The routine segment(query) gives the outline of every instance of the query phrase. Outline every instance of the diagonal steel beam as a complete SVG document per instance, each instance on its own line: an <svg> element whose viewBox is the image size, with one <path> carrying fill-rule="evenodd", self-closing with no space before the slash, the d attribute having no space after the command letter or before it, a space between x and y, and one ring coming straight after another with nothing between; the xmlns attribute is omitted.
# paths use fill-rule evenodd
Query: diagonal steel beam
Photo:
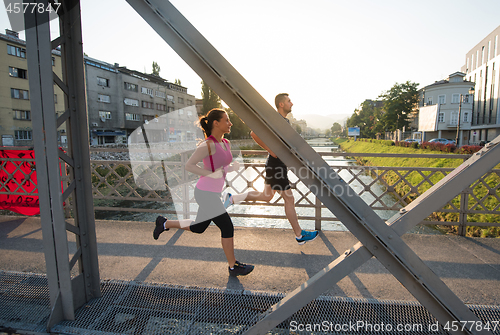
<svg viewBox="0 0 500 335"><path fill-rule="evenodd" d="M171 3L165 0L126 0L152 27L207 83L281 159L344 224L358 239L442 324L451 321L479 321L475 315L461 302L403 241L398 234L379 217L328 165L285 121L258 93L176 9Z"/></svg>
<svg viewBox="0 0 500 335"><path fill-rule="evenodd" d="M438 210L455 196L493 168L500 162L500 136L479 152L474 155L441 180L419 197L391 218L387 222L400 237L435 211ZM271 307L261 319L252 327L248 330L247 334L258 334L265 329L272 329L313 300L317 295L321 294L367 261L371 259L373 254L359 242L339 257L297 289L290 293L278 303Z"/></svg>

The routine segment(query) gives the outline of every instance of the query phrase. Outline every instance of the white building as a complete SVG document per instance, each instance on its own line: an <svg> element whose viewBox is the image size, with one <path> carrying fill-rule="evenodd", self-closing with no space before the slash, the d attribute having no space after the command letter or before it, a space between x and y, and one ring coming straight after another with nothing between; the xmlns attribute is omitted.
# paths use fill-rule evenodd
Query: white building
<svg viewBox="0 0 500 335"><path fill-rule="evenodd" d="M463 79L466 73L457 72L452 74L445 80L438 81L419 90L419 131L424 132L423 137L423 141L427 141L434 138L444 138L452 140L456 139L458 132L459 138L459 145L469 145L471 141L470 135L472 116L472 96L469 96L469 90L474 87L474 83Z"/></svg>
<svg viewBox="0 0 500 335"><path fill-rule="evenodd" d="M466 64L462 68L462 72L466 73L466 79L475 83L475 90L471 131L471 144L478 144L483 141L490 141L500 134L500 106L499 101L500 85L498 68L500 64L500 52L499 45L500 25L466 54Z"/></svg>

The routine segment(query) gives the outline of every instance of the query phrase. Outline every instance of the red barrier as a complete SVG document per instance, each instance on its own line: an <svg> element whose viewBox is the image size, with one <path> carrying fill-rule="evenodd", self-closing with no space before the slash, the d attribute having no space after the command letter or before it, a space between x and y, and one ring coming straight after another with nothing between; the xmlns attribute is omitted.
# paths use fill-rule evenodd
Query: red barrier
<svg viewBox="0 0 500 335"><path fill-rule="evenodd" d="M0 192L18 193L17 194L0 194L0 209L8 210L25 215L36 215L40 214L39 199L37 195L23 195L19 193L38 193L37 186L37 179L34 161L16 160L17 159L35 159L34 150L0 150Z"/></svg>

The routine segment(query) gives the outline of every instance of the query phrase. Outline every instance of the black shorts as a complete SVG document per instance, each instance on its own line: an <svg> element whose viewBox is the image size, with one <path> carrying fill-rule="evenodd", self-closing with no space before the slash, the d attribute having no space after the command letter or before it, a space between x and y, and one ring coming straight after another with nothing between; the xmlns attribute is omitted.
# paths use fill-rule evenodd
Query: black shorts
<svg viewBox="0 0 500 335"><path fill-rule="evenodd" d="M275 158L269 155L266 162L265 171L266 171L265 178L265 184L269 184L273 190L282 191L287 190L291 188L289 180L287 174L288 170L286 166L279 158Z"/></svg>
<svg viewBox="0 0 500 335"><path fill-rule="evenodd" d="M196 202L198 203L199 207L195 221L190 226L190 230L195 233L201 234L207 229L211 222L214 222L220 229L222 238L232 238L234 235L234 227L230 217L223 205L220 198L220 193L205 191L201 190L196 187L194 193Z"/></svg>

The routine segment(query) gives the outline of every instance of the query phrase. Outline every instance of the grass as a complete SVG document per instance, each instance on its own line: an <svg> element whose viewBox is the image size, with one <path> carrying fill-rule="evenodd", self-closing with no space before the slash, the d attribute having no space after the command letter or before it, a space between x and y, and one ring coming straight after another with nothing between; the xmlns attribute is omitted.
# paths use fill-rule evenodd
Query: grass
<svg viewBox="0 0 500 335"><path fill-rule="evenodd" d="M403 158L381 157L357 157L358 163L365 166L414 167L456 168L462 163L462 159L452 159L454 154L450 153L450 158ZM436 154L436 151L385 145L361 141L335 139L334 142L340 145L345 152L365 153L418 154ZM500 195L497 189L494 194L489 194L489 190L483 183L487 183L490 189L495 189L500 183L500 176L496 173L490 173L484 180L473 185L472 193L477 199L482 199L482 209L495 210L499 204L498 197ZM405 177L409 184L403 183L397 183L400 178L396 172L390 171L383 176L388 185L395 185L395 192L403 196L411 191L410 186L419 185L418 190L420 195L433 186L427 182L421 182L425 179L419 172L413 172ZM500 227L467 226L467 236L480 237L500 237ZM471 214L467 216L467 222L478 222L495 223L500 219L500 215L494 214ZM458 213L437 212L432 214L431 219L439 221L458 221ZM435 173L429 178L433 185L445 176L443 173ZM469 209L479 205L473 196L468 196L468 203ZM450 233L457 233L458 226L442 226L441 229L446 230ZM453 205L459 208L460 196L456 196L452 201ZM408 197L409 202L413 201L418 195L410 193ZM500 165L496 165L497 170ZM430 172L425 174L428 176Z"/></svg>

